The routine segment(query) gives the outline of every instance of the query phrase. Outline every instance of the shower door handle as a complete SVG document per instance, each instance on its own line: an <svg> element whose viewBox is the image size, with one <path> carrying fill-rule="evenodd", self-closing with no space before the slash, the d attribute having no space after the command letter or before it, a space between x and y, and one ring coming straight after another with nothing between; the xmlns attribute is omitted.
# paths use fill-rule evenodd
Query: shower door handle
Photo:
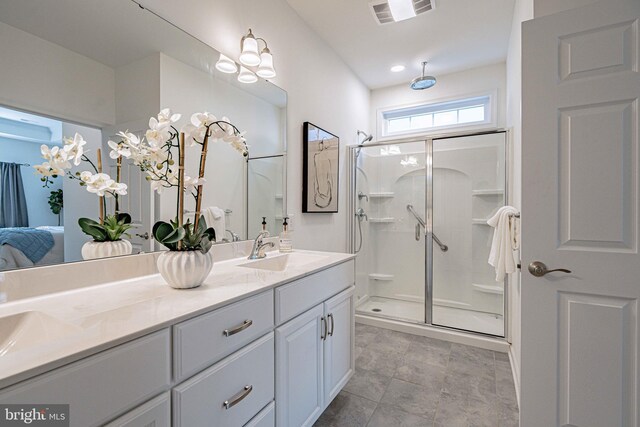
<svg viewBox="0 0 640 427"><path fill-rule="evenodd" d="M422 226L418 223L416 223L415 228L415 239L416 241L420 241L421 237L421 230Z"/></svg>

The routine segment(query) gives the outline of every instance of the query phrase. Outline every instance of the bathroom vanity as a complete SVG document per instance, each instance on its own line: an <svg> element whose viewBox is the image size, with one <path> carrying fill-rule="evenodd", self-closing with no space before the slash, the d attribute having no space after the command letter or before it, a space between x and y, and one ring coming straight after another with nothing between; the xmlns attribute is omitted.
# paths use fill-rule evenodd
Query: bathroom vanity
<svg viewBox="0 0 640 427"><path fill-rule="evenodd" d="M286 255L272 252L264 259L249 262L243 257L217 263L203 287L184 291L170 289L157 274L15 301L0 306L0 339L4 353L0 357L0 404L70 404L70 426L222 426L280 426L294 427L311 426L354 373L354 264L352 255L320 252L296 251Z"/></svg>

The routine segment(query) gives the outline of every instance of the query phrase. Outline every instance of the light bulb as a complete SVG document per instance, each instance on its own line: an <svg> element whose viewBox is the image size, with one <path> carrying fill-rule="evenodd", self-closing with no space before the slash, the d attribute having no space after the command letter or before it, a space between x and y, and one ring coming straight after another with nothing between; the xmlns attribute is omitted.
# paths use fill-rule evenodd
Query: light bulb
<svg viewBox="0 0 640 427"><path fill-rule="evenodd" d="M268 48L265 48L262 52L260 56L260 64L256 73L259 76L265 79L270 79L275 77L276 73L273 64L273 57Z"/></svg>

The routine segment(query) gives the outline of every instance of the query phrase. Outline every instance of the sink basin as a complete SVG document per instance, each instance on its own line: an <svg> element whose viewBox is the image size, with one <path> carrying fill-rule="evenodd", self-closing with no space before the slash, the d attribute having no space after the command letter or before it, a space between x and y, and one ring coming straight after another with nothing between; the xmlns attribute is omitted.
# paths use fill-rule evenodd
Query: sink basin
<svg viewBox="0 0 640 427"><path fill-rule="evenodd" d="M262 259L251 261L238 266L263 270L282 272L286 270L289 267L298 267L326 258L325 256L294 252L292 253L271 256L267 255L267 257Z"/></svg>
<svg viewBox="0 0 640 427"><path fill-rule="evenodd" d="M37 311L27 311L4 317L0 317L0 357L32 346L56 340L73 333L80 332L82 328L62 321L56 318Z"/></svg>

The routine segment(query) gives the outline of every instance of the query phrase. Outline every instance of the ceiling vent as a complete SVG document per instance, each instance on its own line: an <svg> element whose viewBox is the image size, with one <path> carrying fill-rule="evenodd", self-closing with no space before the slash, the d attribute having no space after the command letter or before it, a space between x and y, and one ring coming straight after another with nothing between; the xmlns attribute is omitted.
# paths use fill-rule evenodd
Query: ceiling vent
<svg viewBox="0 0 640 427"><path fill-rule="evenodd" d="M387 1L375 1L370 4L371 10L377 23L382 25L396 22L393 17ZM435 5L433 0L412 0L413 5L416 15L419 15L423 13L434 9Z"/></svg>

